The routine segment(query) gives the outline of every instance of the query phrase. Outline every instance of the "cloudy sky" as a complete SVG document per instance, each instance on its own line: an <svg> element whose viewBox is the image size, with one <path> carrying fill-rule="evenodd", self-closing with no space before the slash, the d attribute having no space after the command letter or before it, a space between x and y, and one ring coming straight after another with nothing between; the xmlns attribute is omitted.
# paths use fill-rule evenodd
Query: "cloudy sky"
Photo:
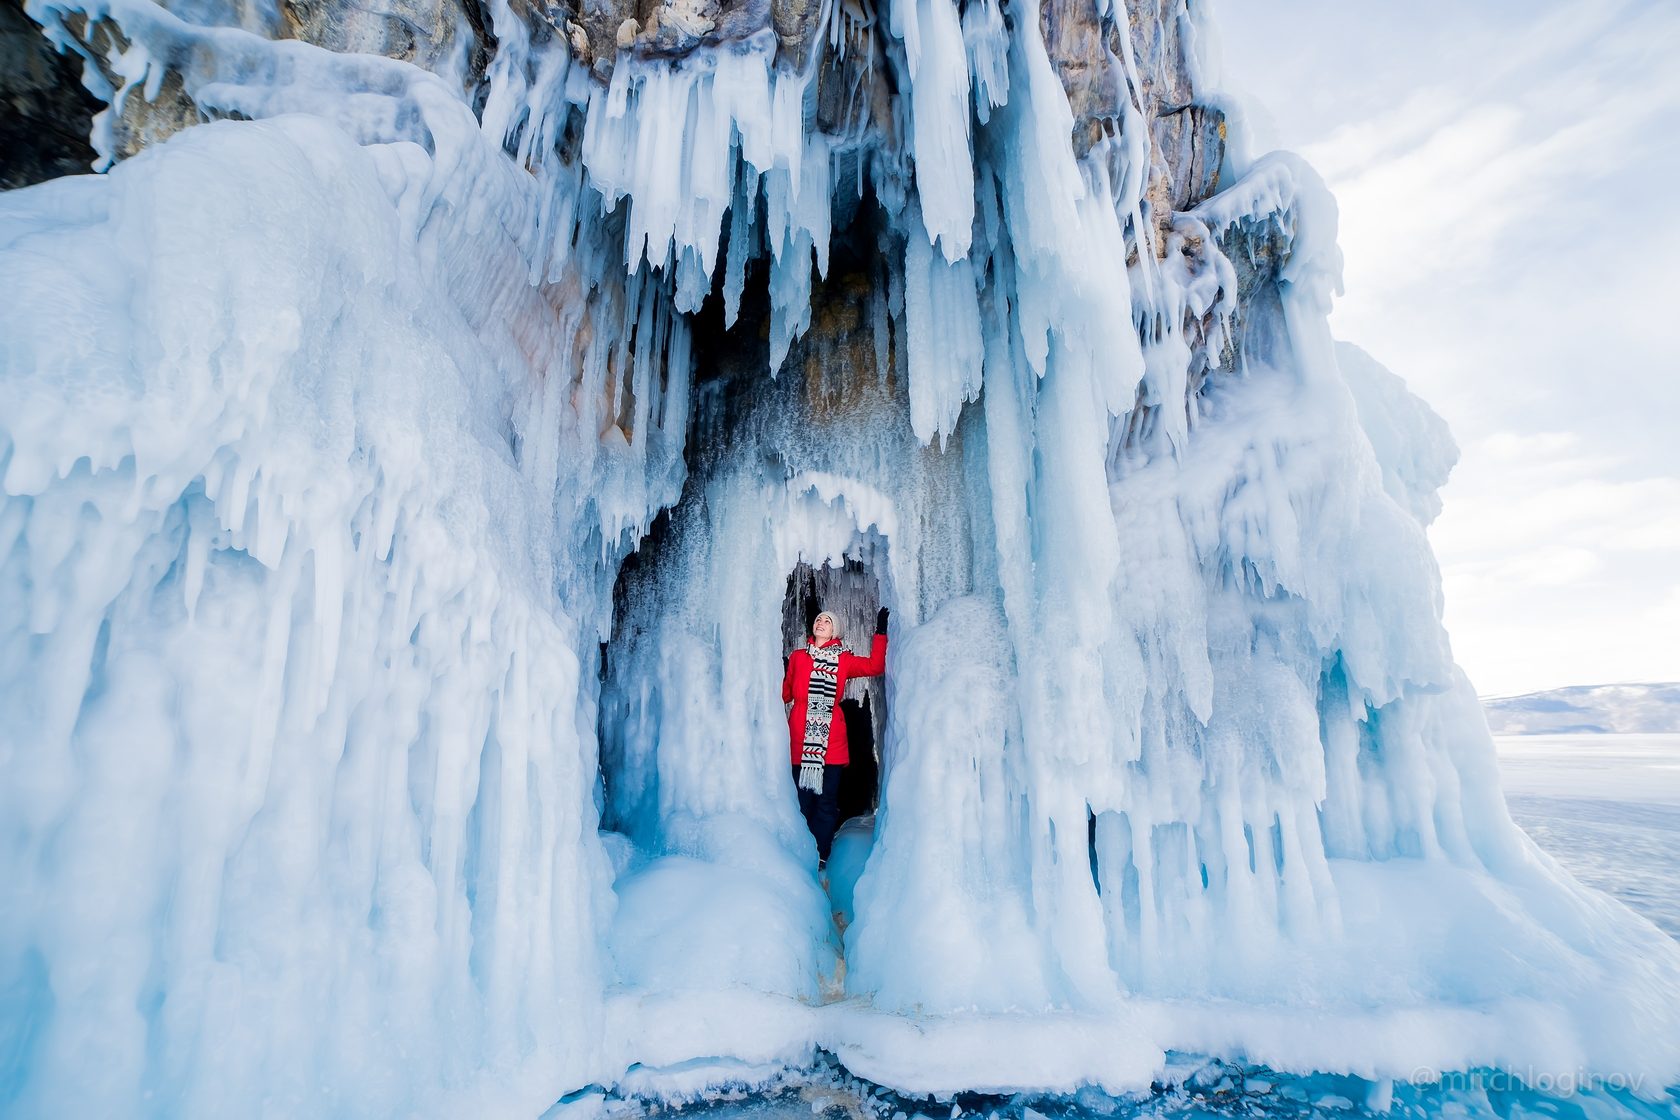
<svg viewBox="0 0 1680 1120"><path fill-rule="evenodd" d="M1331 320L1337 336L1358 343L1402 377L1449 421L1463 453L1431 536L1442 565L1454 651L1482 694L1506 694L1581 682L1680 680L1680 197L1680 5L1666 0L1216 0L1225 82L1249 104L1255 150L1293 148L1319 167L1339 200L1347 289Z"/></svg>

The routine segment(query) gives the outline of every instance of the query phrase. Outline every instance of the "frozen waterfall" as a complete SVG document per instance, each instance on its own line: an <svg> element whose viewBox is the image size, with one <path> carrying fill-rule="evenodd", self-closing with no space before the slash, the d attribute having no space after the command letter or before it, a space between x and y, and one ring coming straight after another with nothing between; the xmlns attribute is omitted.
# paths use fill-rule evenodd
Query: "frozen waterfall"
<svg viewBox="0 0 1680 1120"><path fill-rule="evenodd" d="M464 0L334 10L328 31L287 5L221 0L27 0L53 45L82 59L100 171L0 194L0 909L0 1114L23 1116L534 1115L592 1084L675 1098L762 1079L828 1051L854 1073L908 1092L1147 1087L1173 1050L1372 1080L1476 1067L1630 1075L1654 1092L1680 1082L1680 946L1619 904L1576 883L1511 823L1475 692L1453 664L1426 527L1457 452L1438 417L1325 321L1341 279L1334 199L1301 159L1246 152L1239 112L1222 97L1203 0L844 0L558 6ZM877 596L893 610L876 812L825 895L790 781L781 686L785 595L800 566L854 572L835 594L857 642Z"/></svg>

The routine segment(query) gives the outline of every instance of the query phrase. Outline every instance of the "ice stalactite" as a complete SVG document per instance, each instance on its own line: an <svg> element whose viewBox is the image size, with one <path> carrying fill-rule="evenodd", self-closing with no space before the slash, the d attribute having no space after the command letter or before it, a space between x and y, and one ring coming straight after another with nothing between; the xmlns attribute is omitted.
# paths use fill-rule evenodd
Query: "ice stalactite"
<svg viewBox="0 0 1680 1120"><path fill-rule="evenodd" d="M551 497L521 475L508 418L485 390L518 343L487 353L463 343L469 313L423 271L391 189L402 184L401 160L381 161L319 122L206 127L85 185L85 206L55 209L51 235L70 257L39 256L37 231L9 230L8 289L36 295L7 308L6 337L32 339L47 322L68 347L35 346L5 380L5 646L7 894L3 968L24 987L9 1007L25 1065L7 1085L22 1113L128 1114L148 1092L195 1113L242 1111L259 1084L282 1111L330 1101L368 1112L408 1107L418 1060L452 1082L527 1050L589 1070L588 1024L599 1019L598 925L609 910L589 793L594 768L578 720L580 623L555 610Z"/></svg>
<svg viewBox="0 0 1680 1120"><path fill-rule="evenodd" d="M591 1082L679 1096L764 1077L825 1047L855 1071L911 1092L1145 1087L1175 1048L1378 1079L1480 1065L1641 1074L1653 1085L1680 1082L1680 953L1650 925L1572 882L1510 823L1473 691L1452 663L1425 529L1455 453L1442 424L1391 375L1327 331L1340 271L1333 199L1300 159L1247 154L1236 108L1220 98L1203 5L831 0L811 5L438 5L435 37L375 58L353 11L332 43L304 43L242 5L31 0L51 41L82 56L105 173L0 196L0 362L0 913L0 1106L23 1115L537 1111ZM844 606L858 648L865 587L893 609L878 815L852 828L845 884L825 898L793 793L780 688L789 575L846 560L859 575Z"/></svg>
<svg viewBox="0 0 1680 1120"><path fill-rule="evenodd" d="M556 1084L600 1077L610 867L596 838L593 633L605 624L613 564L679 490L687 412L687 325L645 278L625 277L612 228L576 223L577 176L537 182L501 154L443 82L411 67L186 24L147 4L94 12L125 28L129 97L184 59L185 87L206 112L284 118L199 127L94 179L65 181L5 198L6 362L0 461L4 466L0 688L6 920L0 926L9 1049L0 1089L8 1113L105 1115L432 1111L455 1089L545 1108Z"/></svg>

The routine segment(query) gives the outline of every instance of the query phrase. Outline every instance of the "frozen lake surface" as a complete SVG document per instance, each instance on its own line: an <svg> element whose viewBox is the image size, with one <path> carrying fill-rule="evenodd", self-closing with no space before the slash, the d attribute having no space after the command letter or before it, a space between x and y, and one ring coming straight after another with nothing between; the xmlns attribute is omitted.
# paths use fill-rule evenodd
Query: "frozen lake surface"
<svg viewBox="0 0 1680 1120"><path fill-rule="evenodd" d="M1512 815L1522 828L1581 881L1613 895L1680 940L1680 734L1590 734L1576 735L1496 736L1504 787Z"/></svg>
<svg viewBox="0 0 1680 1120"><path fill-rule="evenodd" d="M764 1090L729 1094L676 1108L620 1100L583 1102L575 1115L602 1120L637 1120L654 1115L677 1115L697 1120L1028 1120L1215 1120L1220 1117L1253 1120L1500 1120L1674 1120L1680 1116L1680 1090L1640 1095L1623 1086L1597 1085L1563 1093L1527 1088L1509 1074L1485 1069L1427 1084L1373 1083L1350 1077L1280 1075L1260 1067L1243 1067L1179 1058L1168 1072L1174 1083L1127 1097L1112 1097L1090 1088L1071 1096L1044 1097L1026 1094L1005 1097L966 1093L943 1099L903 1097L854 1078L829 1063ZM570 1110L562 1105L541 1120L565 1120Z"/></svg>

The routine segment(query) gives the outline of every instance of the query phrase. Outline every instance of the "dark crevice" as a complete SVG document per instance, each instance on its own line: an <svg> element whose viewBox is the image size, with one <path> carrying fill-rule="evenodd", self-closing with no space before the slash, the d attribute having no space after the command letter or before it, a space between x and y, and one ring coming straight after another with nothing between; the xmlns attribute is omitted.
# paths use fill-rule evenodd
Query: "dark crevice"
<svg viewBox="0 0 1680 1120"><path fill-rule="evenodd" d="M55 50L38 25L25 14L19 0L0 0L0 190L20 188L61 176L90 172L96 155L88 140L93 116L104 106L81 85L82 60L76 55Z"/></svg>

